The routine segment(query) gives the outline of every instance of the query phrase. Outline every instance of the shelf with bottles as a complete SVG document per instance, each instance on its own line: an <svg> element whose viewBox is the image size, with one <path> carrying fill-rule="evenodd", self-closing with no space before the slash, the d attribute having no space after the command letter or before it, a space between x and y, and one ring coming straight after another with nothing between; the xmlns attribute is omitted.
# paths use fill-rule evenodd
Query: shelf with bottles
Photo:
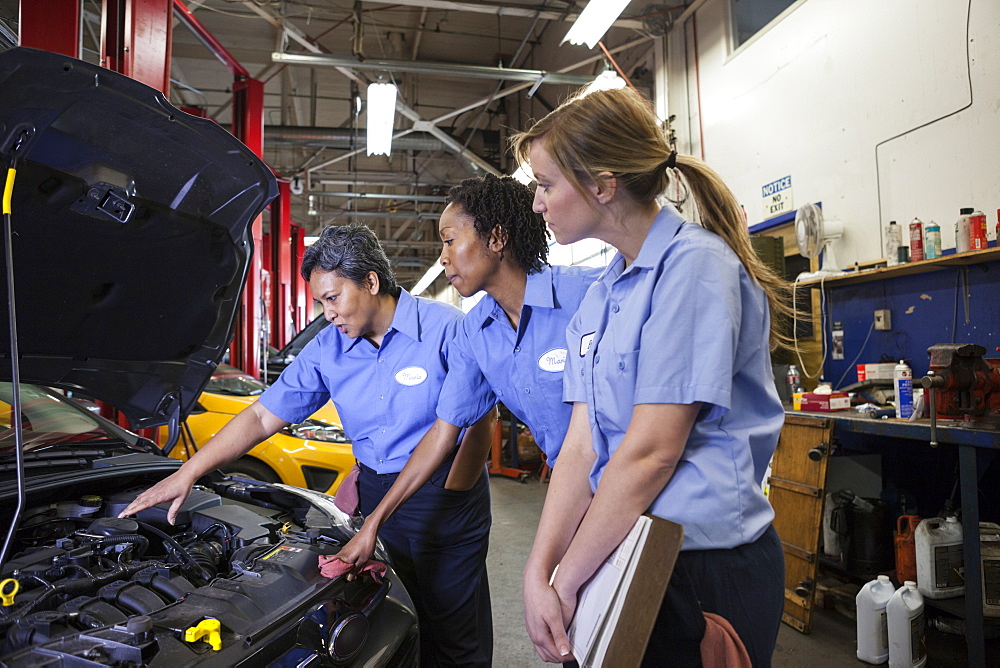
<svg viewBox="0 0 1000 668"><path fill-rule="evenodd" d="M903 276L930 272L952 267L978 264L1000 260L1000 247L994 245L987 248L960 253L951 253L928 260L921 260L893 266L885 266L848 272L796 283L800 287L841 286L868 282Z"/></svg>

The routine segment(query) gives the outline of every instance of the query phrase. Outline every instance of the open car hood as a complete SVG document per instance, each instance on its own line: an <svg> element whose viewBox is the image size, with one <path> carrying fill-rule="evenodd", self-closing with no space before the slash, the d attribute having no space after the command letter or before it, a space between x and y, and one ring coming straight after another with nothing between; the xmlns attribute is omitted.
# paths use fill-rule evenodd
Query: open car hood
<svg viewBox="0 0 1000 668"><path fill-rule="evenodd" d="M187 115L169 104L161 93L123 75L58 54L19 48L0 53L0 160L5 168L16 154L17 168L11 202L20 380L81 391L126 413L134 429L164 424L179 409L182 417L191 409L233 336L237 308L253 251L250 225L277 193L276 180L267 165L217 123ZM8 311L0 307L0 379L11 378ZM0 276L1 294L6 295L6 276Z"/></svg>

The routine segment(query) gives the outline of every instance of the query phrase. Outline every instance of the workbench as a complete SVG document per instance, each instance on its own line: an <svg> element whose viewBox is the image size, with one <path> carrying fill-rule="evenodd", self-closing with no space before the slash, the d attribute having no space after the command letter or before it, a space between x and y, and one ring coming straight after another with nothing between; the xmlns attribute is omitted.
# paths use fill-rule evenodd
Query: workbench
<svg viewBox="0 0 1000 668"><path fill-rule="evenodd" d="M984 616L982 611L980 556L978 484L980 477L979 459L989 459L1000 450L1000 432L959 426L956 422L938 420L937 439L941 448L958 448L960 499L961 497L966 596L964 600L964 611L958 606L956 613L964 613L967 629L967 640L970 666L985 666ZM832 433L835 440L838 435L855 434L863 437L855 440L862 442L868 437L881 437L920 441L930 447L930 420L873 419L853 411L831 412L818 412L786 411L786 420L792 416L807 417L832 421ZM832 441L822 449L823 458L832 454ZM936 600L928 603L947 609L949 604ZM945 599L956 602L960 599ZM809 456L814 459L815 452Z"/></svg>

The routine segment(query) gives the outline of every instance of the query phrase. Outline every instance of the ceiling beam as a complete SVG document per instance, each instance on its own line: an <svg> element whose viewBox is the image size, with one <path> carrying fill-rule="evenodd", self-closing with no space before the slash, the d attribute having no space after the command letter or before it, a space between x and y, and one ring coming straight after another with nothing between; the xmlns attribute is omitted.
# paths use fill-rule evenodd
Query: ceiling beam
<svg viewBox="0 0 1000 668"><path fill-rule="evenodd" d="M530 5L482 0L478 2L460 2L448 0L367 0L366 4L386 4L401 5L439 10L489 14L507 17L522 17L561 21L575 21L580 14L546 10ZM619 19L612 26L616 27L638 29L644 28L641 21L628 19Z"/></svg>
<svg viewBox="0 0 1000 668"><path fill-rule="evenodd" d="M554 84L582 86L593 82L593 77L584 75L576 75L538 70L431 62L417 62L397 60L378 60L370 59L360 60L356 57L327 54L311 54L274 52L271 59L277 63L295 65L340 67L354 69L426 74L448 77L520 81L526 81L539 84Z"/></svg>

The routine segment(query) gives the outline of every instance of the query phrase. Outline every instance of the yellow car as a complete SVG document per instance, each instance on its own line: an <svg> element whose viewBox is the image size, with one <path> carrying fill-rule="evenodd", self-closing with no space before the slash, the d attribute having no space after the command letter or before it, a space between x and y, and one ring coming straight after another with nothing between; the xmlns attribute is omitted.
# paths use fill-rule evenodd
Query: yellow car
<svg viewBox="0 0 1000 668"><path fill-rule="evenodd" d="M288 426L255 447L241 458L222 468L224 472L265 482L279 482L333 495L355 463L351 443L344 434L339 416L333 404L329 402L303 423ZM211 378L196 405L182 425L180 438L170 454L184 461L216 434L231 418L257 399L266 387L261 381L234 367L221 364ZM160 443L166 443L166 428L161 428Z"/></svg>

